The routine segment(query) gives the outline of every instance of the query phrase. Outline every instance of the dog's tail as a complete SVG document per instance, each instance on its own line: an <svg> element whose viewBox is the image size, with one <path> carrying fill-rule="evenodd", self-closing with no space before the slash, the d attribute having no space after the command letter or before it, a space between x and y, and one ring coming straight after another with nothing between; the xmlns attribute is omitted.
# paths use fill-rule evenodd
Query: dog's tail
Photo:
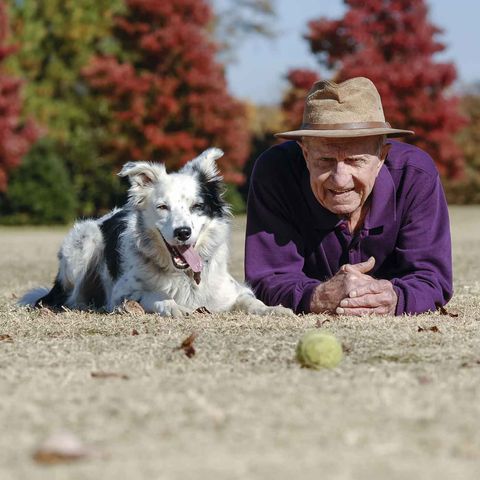
<svg viewBox="0 0 480 480"><path fill-rule="evenodd" d="M40 287L31 290L26 293L17 303L18 306L29 307L35 307L39 302L42 298L48 295L51 289L47 287Z"/></svg>

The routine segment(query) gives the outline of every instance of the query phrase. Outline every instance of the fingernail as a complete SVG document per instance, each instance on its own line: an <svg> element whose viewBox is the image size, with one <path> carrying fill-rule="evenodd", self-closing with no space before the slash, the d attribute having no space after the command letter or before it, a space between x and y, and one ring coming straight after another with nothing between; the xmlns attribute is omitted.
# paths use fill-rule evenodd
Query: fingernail
<svg viewBox="0 0 480 480"><path fill-rule="evenodd" d="M338 314L342 314L344 313L344 309L340 307L337 307L336 312Z"/></svg>
<svg viewBox="0 0 480 480"><path fill-rule="evenodd" d="M344 307L348 306L348 300L344 299L340 302L339 306L340 304L340 307Z"/></svg>
<svg viewBox="0 0 480 480"><path fill-rule="evenodd" d="M356 291L352 291L351 293L350 291L349 297L351 298L355 298L357 296L357 292Z"/></svg>

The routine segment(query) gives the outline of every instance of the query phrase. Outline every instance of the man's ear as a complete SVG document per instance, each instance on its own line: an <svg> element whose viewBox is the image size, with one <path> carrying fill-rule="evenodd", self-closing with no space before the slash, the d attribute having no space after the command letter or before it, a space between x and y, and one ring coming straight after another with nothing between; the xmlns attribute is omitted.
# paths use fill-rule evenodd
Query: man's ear
<svg viewBox="0 0 480 480"><path fill-rule="evenodd" d="M302 140L297 140L296 142L300 147L302 151L304 157L306 160L306 155L307 151L306 147Z"/></svg>
<svg viewBox="0 0 480 480"><path fill-rule="evenodd" d="M382 163L384 162L389 152L392 145L390 144L385 143L382 147L381 150L380 155L379 157Z"/></svg>
<svg viewBox="0 0 480 480"><path fill-rule="evenodd" d="M386 144L386 143L382 145L378 159L380 160L377 169L377 175L378 175L384 163L389 151L391 147L391 144Z"/></svg>

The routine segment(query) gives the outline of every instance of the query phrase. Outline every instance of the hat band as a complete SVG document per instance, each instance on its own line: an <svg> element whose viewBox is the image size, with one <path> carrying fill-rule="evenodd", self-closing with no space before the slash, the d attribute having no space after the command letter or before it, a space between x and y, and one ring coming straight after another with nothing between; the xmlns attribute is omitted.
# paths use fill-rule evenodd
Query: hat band
<svg viewBox="0 0 480 480"><path fill-rule="evenodd" d="M375 122L357 122L343 123L327 124L305 123L301 125L301 130L349 130L362 129L385 128L391 128L391 125L387 122Z"/></svg>

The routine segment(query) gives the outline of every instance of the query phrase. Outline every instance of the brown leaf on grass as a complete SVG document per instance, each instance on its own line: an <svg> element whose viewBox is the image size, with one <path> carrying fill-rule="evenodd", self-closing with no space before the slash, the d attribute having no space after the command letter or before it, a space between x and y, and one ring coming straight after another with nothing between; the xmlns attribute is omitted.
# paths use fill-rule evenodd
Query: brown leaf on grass
<svg viewBox="0 0 480 480"><path fill-rule="evenodd" d="M442 307L439 308L439 311L441 315L444 315L455 318L459 316L459 313L457 313L452 311L448 312L446 308L442 306Z"/></svg>
<svg viewBox="0 0 480 480"><path fill-rule="evenodd" d="M421 375L417 377L419 384L424 385L428 384L432 382L432 379L426 375Z"/></svg>
<svg viewBox="0 0 480 480"><path fill-rule="evenodd" d="M83 444L76 436L69 432L57 432L48 437L33 453L33 458L36 462L44 464L53 464L76 461L91 456L92 451Z"/></svg>
<svg viewBox="0 0 480 480"><path fill-rule="evenodd" d="M469 367L468 368L472 367L476 365L480 365L480 358L479 360L475 360L470 362L467 361L462 363L460 366L463 368Z"/></svg>
<svg viewBox="0 0 480 480"><path fill-rule="evenodd" d="M195 313L204 314L211 314L211 312L204 306L200 306L202 307L199 307L193 311L194 315Z"/></svg>
<svg viewBox="0 0 480 480"><path fill-rule="evenodd" d="M116 372L96 371L95 372L91 372L91 377L96 378L102 378L100 379L107 378L120 378L124 380L128 380L129 376L128 375Z"/></svg>
<svg viewBox="0 0 480 480"><path fill-rule="evenodd" d="M133 300L124 300L122 304L118 309L119 313L124 313L129 314L134 316L138 316L145 315L145 311L141 305L137 302Z"/></svg>
<svg viewBox="0 0 480 480"><path fill-rule="evenodd" d="M0 342L13 343L13 339L10 335L6 334L0 334Z"/></svg>
<svg viewBox="0 0 480 480"><path fill-rule="evenodd" d="M194 342L197 336L197 332L193 332L193 333L183 340L180 346L175 348L174 350L183 350L185 354L188 358L192 358L195 355L196 351L193 345Z"/></svg>
<svg viewBox="0 0 480 480"><path fill-rule="evenodd" d="M436 326L428 327L424 327L418 326L417 332L421 332L430 331L436 333L440 333L440 329Z"/></svg>
<svg viewBox="0 0 480 480"><path fill-rule="evenodd" d="M138 330L134 328L133 327L131 334L133 336L138 336L139 334Z"/></svg>
<svg viewBox="0 0 480 480"><path fill-rule="evenodd" d="M318 319L316 323L316 327L319 328L323 327L324 324L330 322L330 319L326 318L328 319Z"/></svg>

